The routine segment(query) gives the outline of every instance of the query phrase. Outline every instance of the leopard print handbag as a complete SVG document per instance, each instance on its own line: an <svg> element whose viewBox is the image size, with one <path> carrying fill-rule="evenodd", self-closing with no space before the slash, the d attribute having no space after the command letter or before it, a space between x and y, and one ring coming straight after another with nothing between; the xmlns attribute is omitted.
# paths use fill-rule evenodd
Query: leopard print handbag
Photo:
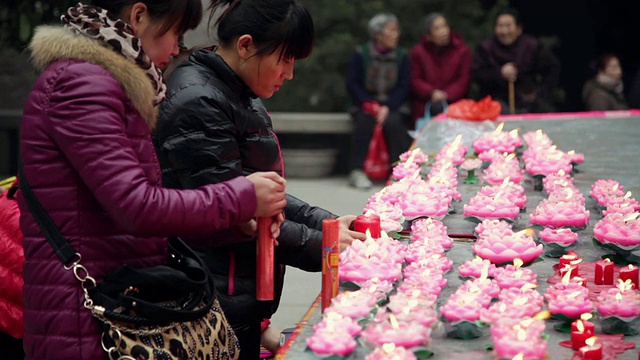
<svg viewBox="0 0 640 360"><path fill-rule="evenodd" d="M189 359L232 360L238 359L240 350L238 341L224 314L221 309L217 298L206 317L188 322L178 323L163 327L133 327L119 323L109 322L106 326L102 341L102 345L111 360L153 359L162 360L185 360Z"/></svg>

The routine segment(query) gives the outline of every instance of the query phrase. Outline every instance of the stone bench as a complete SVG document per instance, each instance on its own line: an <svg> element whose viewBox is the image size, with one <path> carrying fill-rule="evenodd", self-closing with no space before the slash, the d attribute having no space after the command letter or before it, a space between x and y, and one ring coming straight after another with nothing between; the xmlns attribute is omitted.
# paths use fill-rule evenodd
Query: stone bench
<svg viewBox="0 0 640 360"><path fill-rule="evenodd" d="M280 136L285 162L285 172L287 177L309 178L314 177L325 177L337 172L347 171L341 159L348 155L349 135L354 127L349 113L311 113L275 112L270 114L272 119L275 132Z"/></svg>

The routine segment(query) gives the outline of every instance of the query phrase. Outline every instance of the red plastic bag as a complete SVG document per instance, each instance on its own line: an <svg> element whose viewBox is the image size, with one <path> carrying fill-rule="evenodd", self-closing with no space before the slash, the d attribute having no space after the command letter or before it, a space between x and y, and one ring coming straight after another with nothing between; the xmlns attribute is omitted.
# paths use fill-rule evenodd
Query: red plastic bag
<svg viewBox="0 0 640 360"><path fill-rule="evenodd" d="M382 124L377 124L374 130L373 135L369 144L368 152L364 164L363 169L366 175L372 180L386 180L390 174L389 155L383 131Z"/></svg>
<svg viewBox="0 0 640 360"><path fill-rule="evenodd" d="M490 96L485 97L477 102L471 99L462 99L454 103L449 105L447 113L450 118L478 121L489 120L495 121L501 113L501 104L497 101L492 100Z"/></svg>

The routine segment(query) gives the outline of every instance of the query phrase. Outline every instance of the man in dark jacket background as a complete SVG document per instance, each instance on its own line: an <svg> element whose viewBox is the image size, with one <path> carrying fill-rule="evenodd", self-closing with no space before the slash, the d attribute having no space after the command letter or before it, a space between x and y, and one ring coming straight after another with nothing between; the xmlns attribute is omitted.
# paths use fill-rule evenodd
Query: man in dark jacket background
<svg viewBox="0 0 640 360"><path fill-rule="evenodd" d="M501 102L503 113L509 113L509 83L511 82L515 91L515 109L517 113L544 112L552 110L552 92L559 82L560 63L553 53L536 39L528 34L523 34L523 26L518 11L511 8L505 8L498 13L495 25L495 36L480 43L474 56L472 67L472 78L480 86L481 96L491 95L495 99Z"/></svg>

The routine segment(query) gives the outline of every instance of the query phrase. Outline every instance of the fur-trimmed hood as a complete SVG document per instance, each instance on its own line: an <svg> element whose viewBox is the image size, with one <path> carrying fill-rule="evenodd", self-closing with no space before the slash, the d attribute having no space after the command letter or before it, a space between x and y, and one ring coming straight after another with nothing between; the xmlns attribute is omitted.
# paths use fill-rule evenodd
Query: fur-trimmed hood
<svg viewBox="0 0 640 360"><path fill-rule="evenodd" d="M29 47L33 64L38 71L42 71L50 64L58 60L71 58L89 62L102 67L111 73L121 85L126 94L140 114L144 118L151 129L155 128L158 113L156 108L153 104L155 95L151 81L142 69L124 57L104 46L98 41L76 33L61 26L38 26Z"/></svg>

